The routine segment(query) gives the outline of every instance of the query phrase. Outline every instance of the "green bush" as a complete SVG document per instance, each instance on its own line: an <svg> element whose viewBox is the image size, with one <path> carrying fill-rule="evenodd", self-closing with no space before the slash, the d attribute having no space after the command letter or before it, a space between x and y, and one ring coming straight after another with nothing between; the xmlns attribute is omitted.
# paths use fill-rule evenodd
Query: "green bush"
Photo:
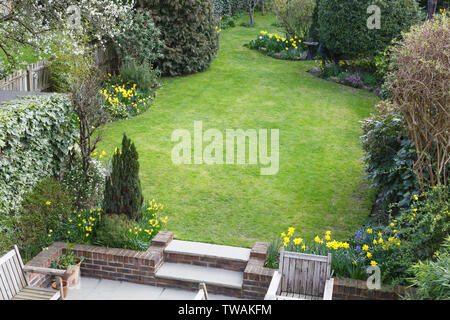
<svg viewBox="0 0 450 320"><path fill-rule="evenodd" d="M139 175L139 169L138 154L134 144L124 134L122 142L122 150L116 148L112 161L112 170L110 175L106 178L103 209L107 213L125 214L131 219L137 220L143 203L143 199Z"/></svg>
<svg viewBox="0 0 450 320"><path fill-rule="evenodd" d="M100 204L103 199L103 195L106 171L102 164L99 160L92 158L88 173L88 179L86 182L82 169L82 161L79 153L74 153L66 163L62 180L66 185L71 194L74 195L75 201L78 208L85 208L83 209L94 207Z"/></svg>
<svg viewBox="0 0 450 320"><path fill-rule="evenodd" d="M394 226L390 225L386 227L387 231L395 228L401 240L401 244L393 248L386 257L383 272L383 278L390 282L405 284L407 278L412 276L409 268L420 260L423 261L432 257L449 234L450 230L450 201L449 197L450 187L446 186L436 187L420 195L413 195L411 204L409 208L402 209L399 215L394 220Z"/></svg>
<svg viewBox="0 0 450 320"><path fill-rule="evenodd" d="M32 191L25 194L21 206L18 216L17 221L14 226L14 238L15 242L23 253L25 261L27 261L51 243L52 234L56 231L64 220L66 220L72 211L73 199L71 195L67 190L64 184L54 179L44 179L35 186Z"/></svg>
<svg viewBox="0 0 450 320"><path fill-rule="evenodd" d="M434 186L449 183L450 163L449 159L450 149L450 118L449 114L450 98L449 84L450 80L450 53L448 49L448 39L450 39L450 15L444 11L442 15L437 15L432 19L411 28L409 32L403 34L402 40L396 42L392 49L392 71L389 77L389 87L394 105L399 109L402 115L408 134L415 143L417 158L414 164L414 169L421 186L428 185Z"/></svg>
<svg viewBox="0 0 450 320"><path fill-rule="evenodd" d="M318 11L319 39L322 47L321 52L333 60L348 59L364 56L373 56L382 51L390 44L393 39L400 36L402 31L406 31L413 25L419 22L421 18L421 12L415 0L343 0L339 1L333 0L320 0ZM381 29L368 29L367 24L367 20L369 16L366 9L371 5L377 5L381 10Z"/></svg>
<svg viewBox="0 0 450 320"><path fill-rule="evenodd" d="M134 11L130 17L125 21L123 27L124 31L116 36L116 40L118 43L117 49L120 56L123 61L135 60L140 65L150 65L156 62L162 56L160 52L164 43L160 39L161 33L159 29L154 25L150 12L145 12Z"/></svg>
<svg viewBox="0 0 450 320"><path fill-rule="evenodd" d="M219 23L219 28L222 30L224 30L235 27L236 25L236 21L232 16L228 15L224 15L223 17L219 18L220 24Z"/></svg>
<svg viewBox="0 0 450 320"><path fill-rule="evenodd" d="M372 185L379 193L378 197L380 204L384 208L393 203L398 203L398 207L408 207L410 204L411 195L418 189L417 180L412 168L416 155L413 142L407 137L405 128L400 113L388 102L384 102L378 105L377 113L366 119L362 123L363 134L361 137L361 141L365 154L364 159L366 166L367 178L371 181Z"/></svg>
<svg viewBox="0 0 450 320"><path fill-rule="evenodd" d="M246 11L247 9L246 0L213 0L214 15L217 17L222 17L220 16L228 15L233 16Z"/></svg>
<svg viewBox="0 0 450 320"><path fill-rule="evenodd" d="M24 193L31 190L36 183L46 177L58 175L69 152L69 148L73 146L78 137L77 120L73 113L73 109L68 99L62 95L50 95L34 96L12 101L0 106L0 217L10 216L17 212ZM1 222L0 224L0 233L4 232Z"/></svg>
<svg viewBox="0 0 450 320"><path fill-rule="evenodd" d="M218 34L215 28L217 26L216 19L213 15L213 5L211 0L175 0L171 1L161 0L145 0L140 2L144 9L150 11L155 24L161 31L164 44L163 52L163 57L157 61L157 65L164 75L169 76L174 76L199 72L206 70L216 56L218 49Z"/></svg>
<svg viewBox="0 0 450 320"><path fill-rule="evenodd" d="M409 271L413 274L412 278L408 279L411 284L416 288L416 293L412 298L417 299L450 300L450 238L447 238L442 246L442 249L435 253L436 260L431 260L429 259L424 262L420 261L409 268Z"/></svg>
<svg viewBox="0 0 450 320"><path fill-rule="evenodd" d="M120 70L120 74L122 79L122 83L126 83L129 82L137 85L137 89L144 94L154 96L154 92L159 85L158 79L160 74L159 70L153 69L151 65L147 64L140 64L134 61L127 61L121 66Z"/></svg>
<svg viewBox="0 0 450 320"><path fill-rule="evenodd" d="M100 245L107 247L118 248L129 248L129 241L128 234L130 229L134 230L135 227L137 227L137 222L128 218L127 216L120 214L109 214L103 216L99 224L95 234L94 243Z"/></svg>
<svg viewBox="0 0 450 320"><path fill-rule="evenodd" d="M274 11L281 24L283 31L290 37L297 36L301 39L308 40L308 33L312 24L313 14L315 7L315 0L273 0Z"/></svg>

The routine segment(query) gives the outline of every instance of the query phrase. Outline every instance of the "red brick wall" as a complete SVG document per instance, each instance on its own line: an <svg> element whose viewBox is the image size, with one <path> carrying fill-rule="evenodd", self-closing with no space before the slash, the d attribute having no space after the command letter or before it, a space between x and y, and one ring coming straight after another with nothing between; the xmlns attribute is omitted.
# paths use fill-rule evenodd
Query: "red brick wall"
<svg viewBox="0 0 450 320"><path fill-rule="evenodd" d="M81 266L81 273L85 276L101 278L113 280L122 280L131 282L155 285L155 272L161 264L163 260L163 252L165 247L173 238L173 233L161 231L155 236L149 249L145 251L140 251L112 248L107 248L99 246L87 245L73 245L72 250L79 256L83 256L85 259ZM66 251L67 245L61 242L56 242L46 249L45 249L33 259L26 264L28 265L42 267L50 267L51 261L57 259L60 255ZM47 286L51 280L50 277L37 274L30 274L29 278L34 286Z"/></svg>
<svg viewBox="0 0 450 320"><path fill-rule="evenodd" d="M371 290L367 288L366 281L359 280L353 279L348 279L334 278L333 296L333 300L397 300L401 298L400 295L405 295L408 293L413 293L415 289L402 286L385 286L381 285L381 290Z"/></svg>
<svg viewBox="0 0 450 320"><path fill-rule="evenodd" d="M172 232L161 231L153 238L151 247L145 251L140 251L102 247L89 245L74 245L73 249L77 255L85 257L85 261L81 264L81 272L83 276L95 277L113 280L119 280L152 285L182 288L196 290L199 285L173 280L155 279L155 273L164 260L164 249L174 237ZM265 262L270 243L256 242L251 250L250 259L246 266L244 271L242 291L234 289L208 287L212 293L219 293L252 299L263 299L271 282L275 269L265 268ZM333 300L366 300L370 299L385 300L392 300L399 299L399 294L404 295L408 292L412 293L413 289L399 286L384 287L380 290L367 290L366 282L360 280L335 278L334 282L333 295ZM50 267L51 261L56 260L66 249L66 243L56 242L26 264L39 267ZM28 278L33 286L47 286L52 279L48 276L37 274L29 274Z"/></svg>

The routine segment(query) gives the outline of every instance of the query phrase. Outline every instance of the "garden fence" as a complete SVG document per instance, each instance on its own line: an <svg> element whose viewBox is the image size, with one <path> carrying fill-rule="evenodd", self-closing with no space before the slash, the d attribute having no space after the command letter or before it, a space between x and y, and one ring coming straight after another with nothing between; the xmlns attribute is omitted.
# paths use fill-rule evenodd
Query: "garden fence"
<svg viewBox="0 0 450 320"><path fill-rule="evenodd" d="M49 88L49 73L48 66L47 62L45 60L34 63L28 65L25 70L20 70L8 76L4 79L0 81L0 91L44 91Z"/></svg>

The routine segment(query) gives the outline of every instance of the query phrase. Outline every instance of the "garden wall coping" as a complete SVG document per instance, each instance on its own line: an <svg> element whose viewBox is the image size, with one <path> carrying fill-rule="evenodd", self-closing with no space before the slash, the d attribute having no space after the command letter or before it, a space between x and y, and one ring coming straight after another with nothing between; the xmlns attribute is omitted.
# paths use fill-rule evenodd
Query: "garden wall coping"
<svg viewBox="0 0 450 320"><path fill-rule="evenodd" d="M164 261L164 249L173 239L173 232L161 231L152 239L152 245L145 251L138 251L125 249L109 248L94 245L76 244L71 248L77 255L86 257L81 266L81 271L84 276L132 282L157 286L160 285L155 277L155 273ZM265 267L265 263L270 244L266 242L255 242L250 252L250 258L243 273L242 297L249 299L263 299L271 282L275 269ZM396 300L408 293L414 293L414 289L402 286L384 286L379 290L371 290L367 288L366 281L352 279L334 278L333 300ZM39 267L50 267L51 261L55 260L67 250L67 244L63 242L56 242L43 250L25 265ZM32 273L27 275L31 285L39 287L47 287L52 280L50 276Z"/></svg>

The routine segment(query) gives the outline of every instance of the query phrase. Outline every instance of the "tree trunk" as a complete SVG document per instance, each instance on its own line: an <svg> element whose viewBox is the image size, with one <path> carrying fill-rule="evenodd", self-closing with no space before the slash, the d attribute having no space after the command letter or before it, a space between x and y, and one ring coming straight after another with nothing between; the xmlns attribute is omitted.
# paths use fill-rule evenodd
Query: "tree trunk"
<svg viewBox="0 0 450 320"><path fill-rule="evenodd" d="M428 20L432 19L437 7L437 0L428 0L427 11L427 18Z"/></svg>
<svg viewBox="0 0 450 320"><path fill-rule="evenodd" d="M265 0L262 0L262 16L264 16L265 12Z"/></svg>

